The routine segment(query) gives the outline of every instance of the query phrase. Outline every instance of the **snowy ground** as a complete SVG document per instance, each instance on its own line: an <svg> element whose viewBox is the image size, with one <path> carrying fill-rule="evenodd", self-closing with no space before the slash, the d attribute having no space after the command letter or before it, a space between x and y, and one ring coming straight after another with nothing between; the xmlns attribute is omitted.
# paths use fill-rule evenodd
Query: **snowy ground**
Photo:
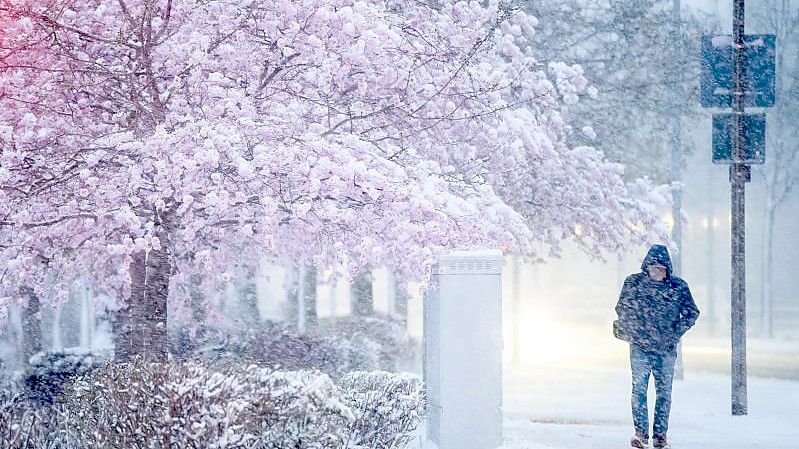
<svg viewBox="0 0 799 449"><path fill-rule="evenodd" d="M505 435L507 448L520 449L566 448L605 449L628 447L629 437L633 434L629 408L629 374L625 371L602 370L548 369L513 370L506 378L505 397ZM673 449L748 449L753 448L786 449L799 447L797 428L799 421L799 382L786 380L749 378L749 412L747 416L731 417L729 377L716 374L687 373L685 379L675 383L669 435ZM650 391L650 400L654 399L654 391Z"/></svg>
<svg viewBox="0 0 799 449"><path fill-rule="evenodd" d="M540 351L536 362L516 367L506 367L504 391L504 432L506 449L627 449L633 432L629 403L630 385L626 345L600 333L576 331L570 334L571 340L560 344L557 351ZM795 449L799 446L799 380L793 374L799 371L799 342L750 342L750 372L769 373L784 379L750 376L748 382L749 415L733 417L730 412L729 350L727 341L694 338L685 341L685 379L675 382L669 436L672 449ZM654 388L650 385L650 416L654 403ZM410 448L423 446L418 443Z"/></svg>

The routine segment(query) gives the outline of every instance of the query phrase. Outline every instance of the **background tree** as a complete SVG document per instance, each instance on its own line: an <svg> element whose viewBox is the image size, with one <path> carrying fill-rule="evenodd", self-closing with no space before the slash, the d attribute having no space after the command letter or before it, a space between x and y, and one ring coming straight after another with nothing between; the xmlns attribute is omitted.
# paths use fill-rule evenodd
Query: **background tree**
<svg viewBox="0 0 799 449"><path fill-rule="evenodd" d="M761 167L756 167L754 171L765 179L764 228L761 284L760 325L761 335L768 338L773 337L774 302L774 292L772 288L773 270L774 226L777 213L799 181L799 132L794 119L799 113L799 49L799 8L794 2L766 0L751 10L752 27L766 33L776 35L776 104L768 112L766 163Z"/></svg>
<svg viewBox="0 0 799 449"><path fill-rule="evenodd" d="M311 328L315 327L318 321L317 306L317 285L318 277L316 268L309 266L302 266L295 268L289 269L287 274L288 282L287 294L288 304L288 321L300 331L304 332Z"/></svg>
<svg viewBox="0 0 799 449"><path fill-rule="evenodd" d="M352 280L350 297L351 295L352 314L360 316L369 316L374 315L374 302L373 281L371 273L367 271L359 274Z"/></svg>
<svg viewBox="0 0 799 449"><path fill-rule="evenodd" d="M22 350L23 364L27 364L30 357L42 350L41 307L39 298L31 287L21 287L20 294L26 303L22 315L22 334L23 346Z"/></svg>
<svg viewBox="0 0 799 449"><path fill-rule="evenodd" d="M537 30L537 48L545 58L556 58L579 64L583 67L595 90L594 96L569 108L569 117L576 126L590 126L575 139L600 147L608 158L625 164L627 176L634 177L646 176L659 182L672 182L672 149L674 145L675 117L684 120L697 117L700 111L698 97L700 64L699 37L718 25L704 16L684 8L679 15L674 12L674 0L568 0L556 2L529 2L526 8L542 21ZM690 153L693 149L678 142L678 152Z"/></svg>
<svg viewBox="0 0 799 449"><path fill-rule="evenodd" d="M260 313L258 308L257 293L257 287L256 285L258 273L255 265L249 264L238 267L238 275L236 283L238 299L243 313L241 314L244 321L251 327L257 327L260 320Z"/></svg>
<svg viewBox="0 0 799 449"><path fill-rule="evenodd" d="M304 0L300 1L184 0L20 0L0 6L0 150L0 204L7 285L44 288L41 259L56 273L56 287L77 273L90 273L94 287L119 299L122 319L117 327L120 359L137 354L156 360L166 359L167 298L186 301L187 284L199 272L205 285L228 282L235 263L255 263L265 255L281 263L346 268L352 277L365 267L386 265L391 270L420 278L428 274L436 253L446 249L491 246L526 254L558 250L561 240L571 238L588 251L616 250L630 238L646 239L660 223L651 202L658 197L646 183L624 184L621 166L607 162L595 148L569 145L571 129L560 110L564 103L575 103L588 85L580 67L537 61L528 38L536 20L511 4L446 1L435 7L416 1Z"/></svg>

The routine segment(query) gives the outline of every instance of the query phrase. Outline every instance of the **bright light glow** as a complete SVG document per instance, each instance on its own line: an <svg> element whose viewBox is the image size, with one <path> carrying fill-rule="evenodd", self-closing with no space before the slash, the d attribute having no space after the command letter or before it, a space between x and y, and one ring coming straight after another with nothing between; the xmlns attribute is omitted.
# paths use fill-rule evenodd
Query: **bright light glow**
<svg viewBox="0 0 799 449"><path fill-rule="evenodd" d="M673 228L675 223L674 218L671 214L665 214L665 215L661 217L663 222L667 225L669 231L670 233Z"/></svg>
<svg viewBox="0 0 799 449"><path fill-rule="evenodd" d="M553 318L551 314L544 310L528 310L520 321L519 340L519 355L521 364L572 367L583 367L596 362L597 358L606 359L624 359L627 346L612 337L610 327L601 325L588 327L571 325L560 322Z"/></svg>
<svg viewBox="0 0 799 449"><path fill-rule="evenodd" d="M549 318L540 314L533 314L525 317L521 324L520 335L520 353L522 360L528 361L545 359L550 360L564 357L570 345L565 344L565 340L569 338L563 327L559 325Z"/></svg>

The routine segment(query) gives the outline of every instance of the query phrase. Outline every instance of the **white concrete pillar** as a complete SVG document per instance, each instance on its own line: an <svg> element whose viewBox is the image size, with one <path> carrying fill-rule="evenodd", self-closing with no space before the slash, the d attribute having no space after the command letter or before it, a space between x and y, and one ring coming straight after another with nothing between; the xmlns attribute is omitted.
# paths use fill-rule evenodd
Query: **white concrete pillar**
<svg viewBox="0 0 799 449"><path fill-rule="evenodd" d="M457 252L442 256L434 269L433 284L425 297L424 314L424 377L428 388L429 412L427 426L427 438L441 449L493 449L502 446L502 352L501 277L503 258L499 251L476 251L472 252Z"/></svg>

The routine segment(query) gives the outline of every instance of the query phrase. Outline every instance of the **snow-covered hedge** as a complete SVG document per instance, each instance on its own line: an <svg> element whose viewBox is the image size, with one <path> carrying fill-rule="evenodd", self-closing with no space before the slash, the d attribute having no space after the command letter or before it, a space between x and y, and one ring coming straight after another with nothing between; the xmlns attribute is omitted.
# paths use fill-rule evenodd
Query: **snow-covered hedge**
<svg viewBox="0 0 799 449"><path fill-rule="evenodd" d="M62 408L56 411L60 413L59 426L65 439L75 447L99 447L141 449L153 447L167 448L170 434L168 377L170 365L151 364L137 361L132 363L110 364L76 380L63 394Z"/></svg>
<svg viewBox="0 0 799 449"><path fill-rule="evenodd" d="M312 330L312 334L334 341L337 347L347 347L350 353L352 362L359 370L375 370L396 371L413 359L414 344L409 335L404 324L400 321L384 315L361 316L353 315L329 317L320 319L317 327Z"/></svg>
<svg viewBox="0 0 799 449"><path fill-rule="evenodd" d="M172 353L182 360L200 359L218 365L234 363L253 363L278 369L291 371L300 370L318 370L337 378L350 371L364 368L366 364L359 361L365 358L353 353L351 346L320 336L299 333L284 323L265 321L256 329L246 329L234 331L221 329L207 329L203 337L195 339L190 346L186 347L173 344ZM178 338L171 338L170 341L177 342Z"/></svg>
<svg viewBox="0 0 799 449"><path fill-rule="evenodd" d="M61 351L43 351L33 355L29 361L29 367L23 375L23 382L31 399L37 402L49 404L61 393L62 386L71 379L87 372L94 367L98 360L104 363L101 358L92 353L63 350Z"/></svg>
<svg viewBox="0 0 799 449"><path fill-rule="evenodd" d="M207 328L203 338L192 339L189 344L179 344L184 340L175 335L171 336L172 353L183 359L199 358L218 363L242 362L255 363L283 370L319 370L336 379L351 371L366 370L379 370L396 371L404 362L412 357L413 345L403 325L383 317L335 317L320 320L319 325L305 333L300 333L286 323L267 321L260 323L257 329L229 330Z"/></svg>
<svg viewBox="0 0 799 449"><path fill-rule="evenodd" d="M359 445L368 448L403 448L409 442L412 432L424 415L426 410L425 398L421 383L416 376L408 374L393 374L374 370L373 372L356 372L348 374L339 382L344 402L350 406L355 413L355 420L350 423L350 434L358 436Z"/></svg>
<svg viewBox="0 0 799 449"><path fill-rule="evenodd" d="M416 376L378 372L359 372L348 374L337 384L328 375L315 371L282 372L255 366L213 369L196 362L173 364L153 364L138 361L127 364L112 365L94 371L73 383L62 404L57 404L59 437L75 447L120 447L142 449L153 447L227 449L346 448L402 448L420 421L426 405L422 383Z"/></svg>
<svg viewBox="0 0 799 449"><path fill-rule="evenodd" d="M24 392L4 387L0 392L0 446L4 449L72 449L61 444L61 440L53 433L56 428L56 414L49 408L37 407L33 402L29 401Z"/></svg>

